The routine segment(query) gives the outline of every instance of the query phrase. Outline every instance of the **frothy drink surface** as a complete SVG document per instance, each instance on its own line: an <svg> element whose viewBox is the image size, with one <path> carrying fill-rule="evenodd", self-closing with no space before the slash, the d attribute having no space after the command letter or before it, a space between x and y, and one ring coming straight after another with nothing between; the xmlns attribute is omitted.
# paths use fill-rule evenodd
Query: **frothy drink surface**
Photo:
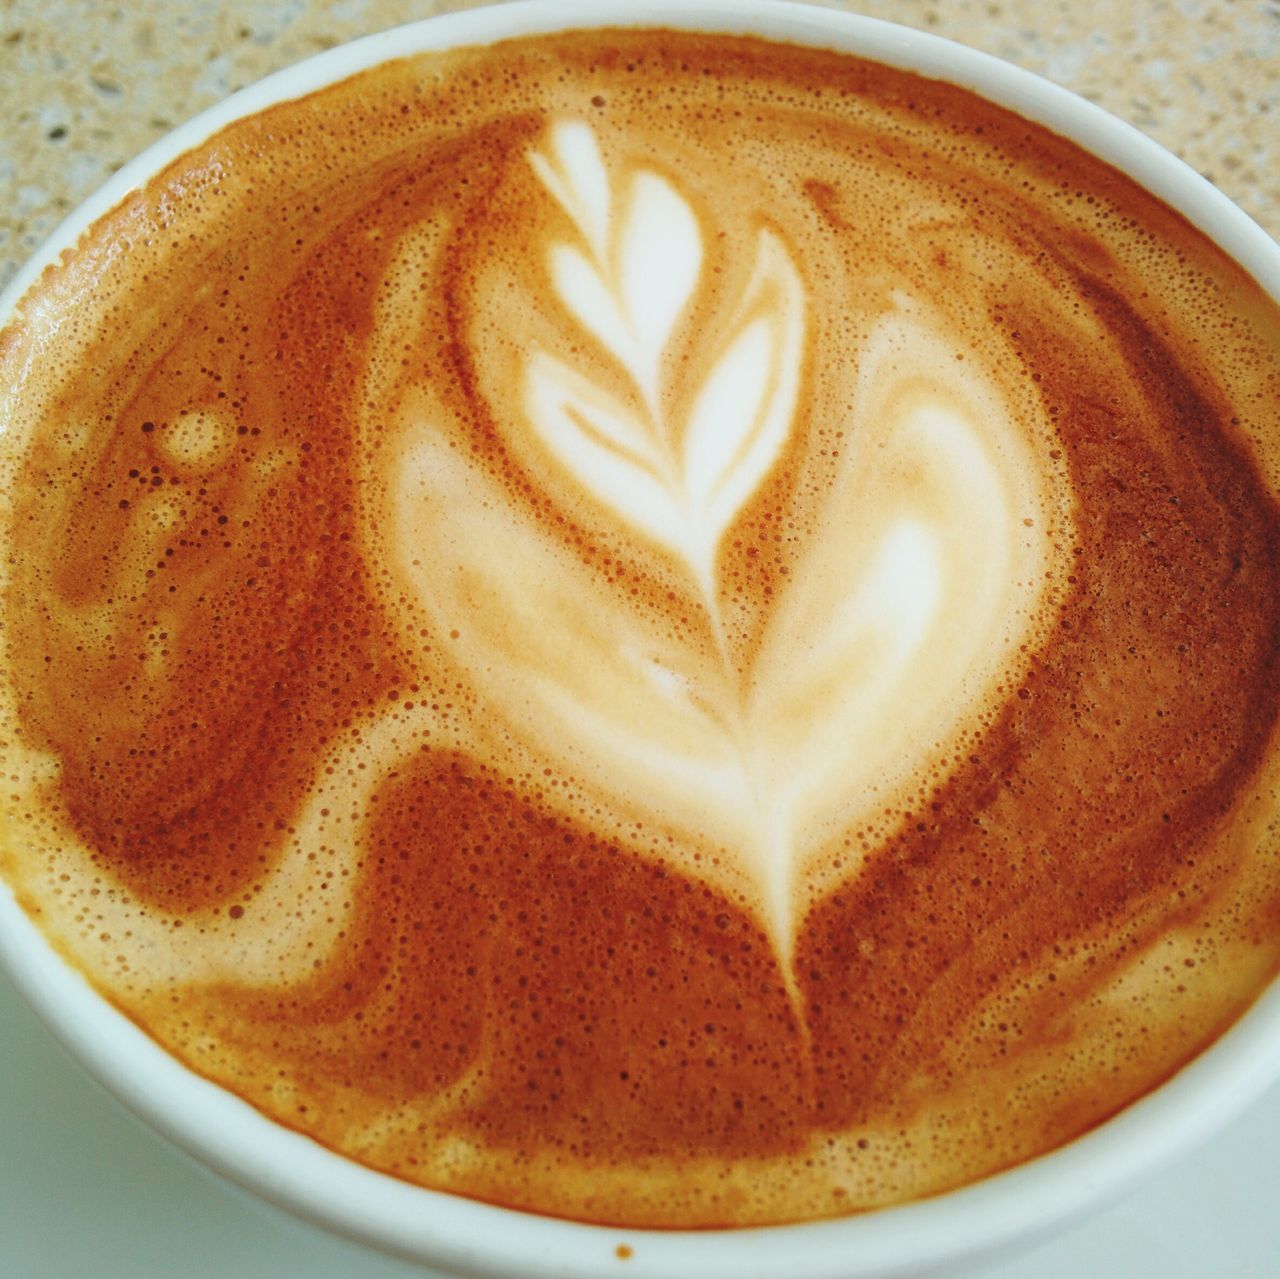
<svg viewBox="0 0 1280 1279"><path fill-rule="evenodd" d="M1251 281L1179 217L1079 149L962 91L832 53L658 31L561 35L396 62L230 127L127 199L34 287L1 337L4 601L2 873L51 939L106 996L183 1060L277 1119L362 1162L426 1185L540 1212L641 1226L750 1224L839 1214L938 1192L1054 1148L1146 1093L1219 1035L1253 1000L1280 964L1276 741L1280 594L1280 314Z"/></svg>

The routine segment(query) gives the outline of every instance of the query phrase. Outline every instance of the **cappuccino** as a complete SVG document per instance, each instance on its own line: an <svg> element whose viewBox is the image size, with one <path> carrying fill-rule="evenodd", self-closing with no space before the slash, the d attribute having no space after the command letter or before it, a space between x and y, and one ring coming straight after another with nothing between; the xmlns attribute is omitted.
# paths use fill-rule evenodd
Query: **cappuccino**
<svg viewBox="0 0 1280 1279"><path fill-rule="evenodd" d="M1173 1074L1248 1008L1280 966L1277 718L1280 713L1280 308L1187 221L1078 147L961 89L843 55L736 37L630 30L560 34L400 60L231 125L126 198L35 284L1 334L4 822L0 873L55 946L114 1004L191 1068L343 1155L416 1183L530 1211L637 1227L754 1225L844 1214L934 1194L1041 1154L1090 1129Z"/></svg>

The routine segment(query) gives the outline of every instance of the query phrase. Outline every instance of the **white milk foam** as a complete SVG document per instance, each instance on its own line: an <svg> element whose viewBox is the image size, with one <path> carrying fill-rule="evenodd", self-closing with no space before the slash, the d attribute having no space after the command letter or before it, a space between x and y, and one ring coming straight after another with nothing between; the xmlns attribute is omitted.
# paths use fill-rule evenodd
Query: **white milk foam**
<svg viewBox="0 0 1280 1279"><path fill-rule="evenodd" d="M781 233L761 228L742 295L730 304L727 338L678 414L666 385L679 319L706 283L699 218L674 181L642 168L610 176L591 127L577 121L555 123L529 162L579 234L579 243L551 242L545 249L546 276L585 344L597 344L613 361L607 381L547 348L528 353L521 412L503 428L537 443L542 465L566 476L581 503L670 556L705 612L713 644L661 633L510 504L484 472L449 449L429 407L405 408L405 448L390 527L395 567L436 634L461 633L457 654L485 710L552 768L575 777L606 811L643 811L679 834L676 849L714 849L716 868L697 871L755 902L781 955L789 955L797 926L823 875L813 856L846 828L873 821L925 777L937 782L974 716L1043 624L1045 589L1060 558L1043 531L1061 524L1067 497L1044 478L1016 417L975 357L964 361L923 309L903 296L865 340L848 421L851 443L753 656L736 651L727 633L717 563L725 533L779 465L794 433L813 303Z"/></svg>

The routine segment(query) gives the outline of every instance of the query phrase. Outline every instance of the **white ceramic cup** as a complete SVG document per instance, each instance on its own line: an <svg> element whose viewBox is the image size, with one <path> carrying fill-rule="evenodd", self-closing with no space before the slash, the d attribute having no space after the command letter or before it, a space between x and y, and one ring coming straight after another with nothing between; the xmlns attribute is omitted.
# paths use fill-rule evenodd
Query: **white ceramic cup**
<svg viewBox="0 0 1280 1279"><path fill-rule="evenodd" d="M972 1186L928 1200L844 1219L740 1231L656 1232L604 1228L526 1214L424 1190L357 1165L270 1121L242 1101L190 1072L105 1001L60 959L0 885L0 957L22 994L67 1048L121 1100L162 1134L235 1182L312 1221L385 1250L463 1275L651 1279L766 1279L829 1279L928 1273L1001 1253L1044 1234L1116 1195L1222 1126L1280 1077L1280 984L1274 985L1226 1035L1173 1079L1105 1124L1059 1150ZM1214 239L1273 296L1280 300L1280 246L1191 169L1129 126L1060 87L971 49L880 21L774 0L623 0L602 10L600 0L532 0L432 19L338 47L243 91L174 132L134 161L67 220L0 298L0 324L40 273L96 219L169 162L230 122L406 53L584 26L653 25L742 33L842 50L958 84L1065 136L1132 176Z"/></svg>

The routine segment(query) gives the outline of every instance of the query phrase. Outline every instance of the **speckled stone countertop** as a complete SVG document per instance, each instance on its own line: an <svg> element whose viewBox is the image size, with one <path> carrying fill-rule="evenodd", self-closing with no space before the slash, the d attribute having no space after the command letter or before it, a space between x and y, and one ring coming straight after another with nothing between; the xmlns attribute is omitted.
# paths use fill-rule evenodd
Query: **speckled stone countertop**
<svg viewBox="0 0 1280 1279"><path fill-rule="evenodd" d="M128 6L75 0L0 0L0 288L64 217L116 169L169 129L235 90L283 66L353 37L446 10L474 7L476 0L262 0L253 4L202 0L129 0ZM1082 0L1062 6L1022 0L828 0L828 4L932 31L981 48L1072 88L1147 132L1217 184L1274 236L1280 239L1280 0L1152 0L1132 5L1112 0Z"/></svg>

